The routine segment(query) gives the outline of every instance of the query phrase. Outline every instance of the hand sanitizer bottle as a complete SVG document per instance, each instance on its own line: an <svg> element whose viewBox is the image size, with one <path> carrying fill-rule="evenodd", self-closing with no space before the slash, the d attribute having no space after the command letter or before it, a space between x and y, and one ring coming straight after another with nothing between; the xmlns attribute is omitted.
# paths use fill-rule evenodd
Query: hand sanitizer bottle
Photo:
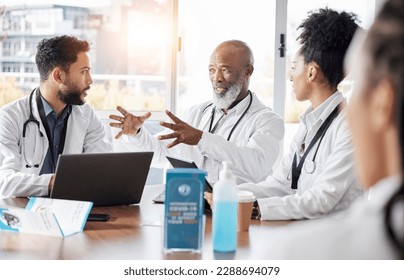
<svg viewBox="0 0 404 280"><path fill-rule="evenodd" d="M237 247L237 214L238 209L237 196L237 187L231 171L229 169L229 162L223 162L223 168L220 173L219 181L214 185L213 192L213 220L212 225L213 247L214 251L227 252L235 251Z"/></svg>

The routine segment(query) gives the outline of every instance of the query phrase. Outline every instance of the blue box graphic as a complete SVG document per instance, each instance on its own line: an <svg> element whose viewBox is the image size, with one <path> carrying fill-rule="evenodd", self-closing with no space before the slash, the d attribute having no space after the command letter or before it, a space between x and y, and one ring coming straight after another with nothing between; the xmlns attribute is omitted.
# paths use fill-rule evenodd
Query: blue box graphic
<svg viewBox="0 0 404 280"><path fill-rule="evenodd" d="M203 170L191 168L176 168L167 170L166 179L165 205L164 226L164 249L167 251L195 251L197 252L201 250L204 231L204 200L205 178L206 174Z"/></svg>

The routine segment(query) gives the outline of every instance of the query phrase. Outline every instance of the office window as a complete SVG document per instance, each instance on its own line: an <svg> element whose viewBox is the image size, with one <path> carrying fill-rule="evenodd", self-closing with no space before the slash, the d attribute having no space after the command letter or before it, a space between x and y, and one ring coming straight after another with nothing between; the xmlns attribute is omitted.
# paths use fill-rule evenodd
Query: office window
<svg viewBox="0 0 404 280"><path fill-rule="evenodd" d="M116 105L124 105L128 110L145 111L161 111L166 108L167 76L168 39L171 32L168 18L169 14L167 8L171 0L95 1L53 1L38 0L24 1L11 0L1 2L6 7L2 19L1 30L4 35L1 62L3 72L20 72L21 77L16 77L17 85L27 94L33 89L33 77L25 74L32 73L31 68L23 66L21 72L9 66L17 61L25 65L34 62L37 44L42 39L64 34L73 35L91 42L92 72L94 82L88 96L87 102L98 110L115 110Z"/></svg>
<svg viewBox="0 0 404 280"><path fill-rule="evenodd" d="M276 1L267 1L255 0L245 1L223 0L219 1L215 0L193 1L179 0L179 21L178 34L181 39L181 49L179 54L178 101L178 111L182 112L192 105L207 100L211 100L212 90L208 75L208 66L211 53L218 44L226 40L235 39L245 41L251 48L255 57L255 69L250 81L250 87L265 104L272 106L273 87L274 43L275 7Z"/></svg>
<svg viewBox="0 0 404 280"><path fill-rule="evenodd" d="M24 66L24 72L28 73L32 73L36 72L36 65L33 63L26 63Z"/></svg>
<svg viewBox="0 0 404 280"><path fill-rule="evenodd" d="M96 38L93 55L93 78L94 82L87 102L99 110L114 110L118 104L129 110L136 111L163 111L166 107L167 72L168 40L170 34L168 18L167 1L129 1L125 4L120 2L115 3L111 1L111 5L106 8L95 10L90 10L90 16L88 24L94 31Z"/></svg>
<svg viewBox="0 0 404 280"><path fill-rule="evenodd" d="M17 13L12 13L9 18L5 19L3 19L3 27L6 27L8 30L13 31L21 31L21 16Z"/></svg>
<svg viewBox="0 0 404 280"><path fill-rule="evenodd" d="M2 55L10 57L11 56L21 56L21 42L15 39L5 39L7 40L3 41L2 48Z"/></svg>
<svg viewBox="0 0 404 280"><path fill-rule="evenodd" d="M10 56L11 50L11 43L10 41L6 41L2 43L2 56Z"/></svg>
<svg viewBox="0 0 404 280"><path fill-rule="evenodd" d="M284 72L280 67L274 68L275 57L279 52L274 42L280 36L275 34L275 29L287 27L286 56L289 63L297 49L296 38L296 27L307 14L311 10L327 6L357 13L365 28L372 22L374 13L375 0L360 0L356 1L340 0L282 0L272 1L252 0L248 1L220 0L191 1L185 0L141 0L57 1L35 0L28 1L4 0L5 9L1 22L2 40L1 69L4 74L15 75L16 86L27 94L37 85L36 68L32 71L37 44L41 39L57 35L70 34L91 41L92 72L94 81L87 100L103 117L115 110L116 105L123 105L128 109L134 111L154 111L153 119L164 118L162 112L166 107L180 114L190 106L196 103L211 99L212 92L207 69L211 52L222 40L239 39L248 43L255 54L255 69L250 82L250 87L267 106L275 107L274 96L277 96L277 104L283 110L277 110L282 114L285 106L285 119L289 122L296 122L307 104L296 102L289 81L283 78ZM345 81L341 90L348 93L352 85L352 81ZM286 85L286 94L283 88L273 93L274 83ZM176 33L180 39L180 49L176 53L177 40ZM21 63L17 71L14 63ZM285 23L279 20L287 16ZM283 9L277 8L285 4ZM286 105L282 105L285 97Z"/></svg>
<svg viewBox="0 0 404 280"><path fill-rule="evenodd" d="M5 72L20 72L20 64L16 62L10 62L6 63L3 63L2 66L2 71Z"/></svg>
<svg viewBox="0 0 404 280"><path fill-rule="evenodd" d="M26 38L25 43L25 48L24 50L27 56L31 57L35 57L34 56L36 52L36 49L39 42L42 38ZM35 69L34 73L36 71L36 67L35 63L32 62L33 65L35 65Z"/></svg>

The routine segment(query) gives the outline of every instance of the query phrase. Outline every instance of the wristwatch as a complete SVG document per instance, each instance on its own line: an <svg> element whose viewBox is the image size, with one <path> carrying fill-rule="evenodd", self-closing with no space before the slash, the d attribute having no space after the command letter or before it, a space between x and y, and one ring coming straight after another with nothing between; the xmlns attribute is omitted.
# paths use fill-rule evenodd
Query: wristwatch
<svg viewBox="0 0 404 280"><path fill-rule="evenodd" d="M256 200L253 205L253 207L251 219L259 220L261 218L261 214L258 202Z"/></svg>

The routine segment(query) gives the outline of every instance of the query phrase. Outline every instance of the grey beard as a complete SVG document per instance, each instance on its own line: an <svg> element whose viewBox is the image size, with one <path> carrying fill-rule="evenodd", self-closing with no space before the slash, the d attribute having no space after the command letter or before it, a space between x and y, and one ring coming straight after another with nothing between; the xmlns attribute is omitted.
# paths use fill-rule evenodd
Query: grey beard
<svg viewBox="0 0 404 280"><path fill-rule="evenodd" d="M223 94L216 93L213 89L213 102L216 108L221 109L228 109L231 105L237 98L241 91L242 87L242 83L238 83L238 84L233 85Z"/></svg>

